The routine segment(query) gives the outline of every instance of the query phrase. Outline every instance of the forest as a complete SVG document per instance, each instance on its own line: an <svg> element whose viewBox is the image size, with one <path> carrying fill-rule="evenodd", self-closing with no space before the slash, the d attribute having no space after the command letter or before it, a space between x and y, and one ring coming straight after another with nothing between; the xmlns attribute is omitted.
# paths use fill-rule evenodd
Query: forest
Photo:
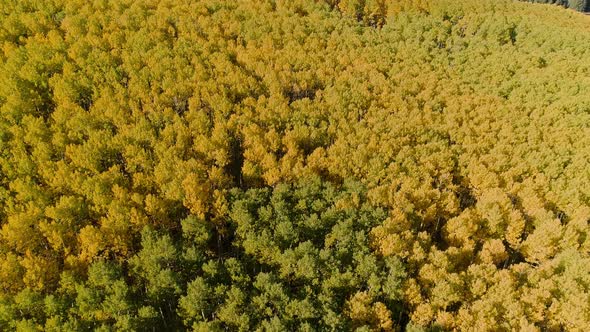
<svg viewBox="0 0 590 332"><path fill-rule="evenodd" d="M590 17L578 12L586 2L570 0L562 6L505 0L0 0L0 331L588 331L590 319Z"/></svg>
<svg viewBox="0 0 590 332"><path fill-rule="evenodd" d="M590 12L590 1L586 0L525 0L523 1L528 1L536 3L540 3L560 5L575 10L583 12Z"/></svg>

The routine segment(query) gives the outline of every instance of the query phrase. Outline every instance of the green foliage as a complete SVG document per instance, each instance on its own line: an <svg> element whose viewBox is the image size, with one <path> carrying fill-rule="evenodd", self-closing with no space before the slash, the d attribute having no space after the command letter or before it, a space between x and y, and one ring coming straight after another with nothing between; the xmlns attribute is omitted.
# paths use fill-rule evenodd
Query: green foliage
<svg viewBox="0 0 590 332"><path fill-rule="evenodd" d="M590 11L590 9L588 6L588 1L586 0L524 0L526 1L538 3L551 4L560 5L578 11L585 12Z"/></svg>
<svg viewBox="0 0 590 332"><path fill-rule="evenodd" d="M234 191L230 218L236 239L232 243L237 259L227 259L223 265L215 264L214 272L207 278L198 278L189 285L187 296L180 300L185 316L200 321L199 312L203 313L203 320L217 320L224 326L241 330L250 330L259 327L271 329L304 329L311 326L322 329L344 329L374 323L376 327L383 321L392 320L390 312L378 317L367 317L367 321L359 320L347 313L347 302L359 291L368 289L368 306L381 303L395 310L400 311L401 283L405 275L398 259L372 256L368 240L368 231L386 217L385 211L370 206L362 189L358 184L346 184L340 189L316 179L293 186L281 184L272 189L252 189L245 192Z"/></svg>

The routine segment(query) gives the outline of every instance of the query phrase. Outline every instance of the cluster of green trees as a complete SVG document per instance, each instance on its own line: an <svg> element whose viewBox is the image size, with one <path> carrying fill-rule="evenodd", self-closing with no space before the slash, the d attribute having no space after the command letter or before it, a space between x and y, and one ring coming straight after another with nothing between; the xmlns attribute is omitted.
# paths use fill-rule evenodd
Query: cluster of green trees
<svg viewBox="0 0 590 332"><path fill-rule="evenodd" d="M562 8L509 1L445 0L420 1L188 0L5 0L0 7L0 329L22 331L283 330L561 330L582 331L590 325L590 67L590 18Z"/></svg>
<svg viewBox="0 0 590 332"><path fill-rule="evenodd" d="M536 3L553 4L559 5L579 11L586 12L590 11L590 3L586 0L525 0Z"/></svg>

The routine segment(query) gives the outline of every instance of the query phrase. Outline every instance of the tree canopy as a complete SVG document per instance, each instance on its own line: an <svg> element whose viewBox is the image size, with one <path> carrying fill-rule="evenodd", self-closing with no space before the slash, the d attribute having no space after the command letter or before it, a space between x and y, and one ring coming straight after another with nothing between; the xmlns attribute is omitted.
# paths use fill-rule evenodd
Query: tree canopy
<svg viewBox="0 0 590 332"><path fill-rule="evenodd" d="M22 331L151 331L155 330L320 331L427 331L450 330L505 331L585 331L590 323L590 17L565 8L505 0L484 1L420 0L197 0L0 0L0 329ZM569 1L567 7L584 6L584 1Z"/></svg>

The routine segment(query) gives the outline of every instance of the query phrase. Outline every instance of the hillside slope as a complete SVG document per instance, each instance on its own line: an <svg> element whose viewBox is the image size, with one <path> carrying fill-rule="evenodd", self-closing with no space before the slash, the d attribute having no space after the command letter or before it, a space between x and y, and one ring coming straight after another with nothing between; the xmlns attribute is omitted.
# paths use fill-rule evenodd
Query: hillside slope
<svg viewBox="0 0 590 332"><path fill-rule="evenodd" d="M9 0L0 3L0 329L26 331L103 330L415 330L585 330L590 324L590 16L553 6L507 1L317 1L119 0L115 1Z"/></svg>

